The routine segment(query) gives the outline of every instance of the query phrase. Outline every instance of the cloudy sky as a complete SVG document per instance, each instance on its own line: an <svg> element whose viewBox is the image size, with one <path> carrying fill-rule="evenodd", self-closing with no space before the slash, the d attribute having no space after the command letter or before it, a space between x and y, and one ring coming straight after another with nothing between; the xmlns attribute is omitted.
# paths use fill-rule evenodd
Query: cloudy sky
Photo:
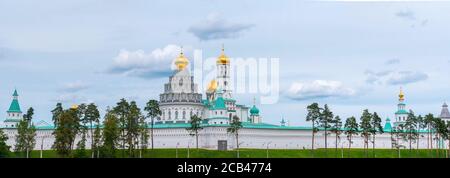
<svg viewBox="0 0 450 178"><path fill-rule="evenodd" d="M58 101L67 107L75 103L96 102L104 112L107 106L113 106L121 97L137 101L142 107L147 99L157 99L171 71L170 64L179 51L179 46L185 46L186 55L192 56L192 49L202 49L204 58L218 56L223 42L229 57L275 57L280 59L280 98L277 104L260 106L264 122L279 123L282 115L293 125L305 125L306 105L313 102L328 103L334 112L344 118L354 115L359 117L362 110L367 108L371 111L377 111L383 118L392 117L396 109L398 91L401 86L405 90L407 107L419 114L438 113L443 102L450 100L450 49L450 2L382 2L308 1L259 1L255 0L221 1L216 0L206 1L128 1L110 0L87 1L83 0L65 1L8 1L0 0L0 110L8 110L13 89L18 88L22 110L34 106L37 120L51 120L50 111ZM235 96L241 104L251 105L254 94L239 94Z"/></svg>

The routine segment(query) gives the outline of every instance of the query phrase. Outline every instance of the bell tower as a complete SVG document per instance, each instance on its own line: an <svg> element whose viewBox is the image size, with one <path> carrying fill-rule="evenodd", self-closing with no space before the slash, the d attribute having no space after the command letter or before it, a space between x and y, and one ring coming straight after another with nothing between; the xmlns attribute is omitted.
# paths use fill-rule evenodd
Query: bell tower
<svg viewBox="0 0 450 178"><path fill-rule="evenodd" d="M222 46L222 50L221 54L218 58L216 63L217 67L217 78L216 76L218 87L216 88L219 88L223 90L223 97L227 99L231 99L232 97L231 85L230 78L230 62L229 58L225 55L224 48L223 44Z"/></svg>

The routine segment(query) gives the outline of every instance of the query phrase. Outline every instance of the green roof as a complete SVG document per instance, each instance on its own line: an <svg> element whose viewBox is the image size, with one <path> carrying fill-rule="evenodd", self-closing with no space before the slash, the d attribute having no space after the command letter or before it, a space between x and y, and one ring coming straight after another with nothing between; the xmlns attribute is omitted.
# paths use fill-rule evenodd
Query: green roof
<svg viewBox="0 0 450 178"><path fill-rule="evenodd" d="M250 110L251 115L259 115L259 110L254 104L253 106Z"/></svg>
<svg viewBox="0 0 450 178"><path fill-rule="evenodd" d="M410 114L405 110L397 110L399 111L395 112L395 114Z"/></svg>
<svg viewBox="0 0 450 178"><path fill-rule="evenodd" d="M386 123L383 129L385 132L392 131L392 127L390 122L386 122Z"/></svg>
<svg viewBox="0 0 450 178"><path fill-rule="evenodd" d="M223 98L224 97L218 97L214 103L214 109L226 109L225 102Z"/></svg>
<svg viewBox="0 0 450 178"><path fill-rule="evenodd" d="M13 99L13 101L12 101L10 106L7 112L21 112L20 106L18 101L17 99Z"/></svg>

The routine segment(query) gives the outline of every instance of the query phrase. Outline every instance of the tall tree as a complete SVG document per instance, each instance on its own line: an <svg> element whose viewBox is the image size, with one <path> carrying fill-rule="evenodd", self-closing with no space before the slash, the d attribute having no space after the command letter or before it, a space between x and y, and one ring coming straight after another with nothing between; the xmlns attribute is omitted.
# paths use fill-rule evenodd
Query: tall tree
<svg viewBox="0 0 450 178"><path fill-rule="evenodd" d="M100 116L100 115L99 111L97 107L94 103L89 103L91 104L87 105L84 115L84 119L85 123L89 123L90 125L89 129L90 133L91 143L91 155L92 159L94 157L94 153L96 152L98 148L96 147L98 144L94 138L94 134L93 132L94 130L93 123L97 123L98 124Z"/></svg>
<svg viewBox="0 0 450 178"><path fill-rule="evenodd" d="M430 113L426 115L424 119L425 126L427 127L428 135L427 141L428 149L433 149L432 132L434 124L434 115Z"/></svg>
<svg viewBox="0 0 450 178"><path fill-rule="evenodd" d="M351 149L353 135L358 133L358 124L355 117L352 116L352 117L347 118L346 121L345 126L344 126L346 130L345 133L349 142L349 149ZM350 150L349 151L350 153Z"/></svg>
<svg viewBox="0 0 450 178"><path fill-rule="evenodd" d="M15 149L14 147L15 152L19 153L23 153L25 157L29 158L29 153L32 151L35 146L36 142L35 138L36 136L36 130L34 126L31 122L32 119L34 114L34 110L31 106L27 111L27 112L24 116L23 120L20 121L17 128L17 133L18 133L15 139Z"/></svg>
<svg viewBox="0 0 450 178"><path fill-rule="evenodd" d="M73 157L78 158L85 158L87 157L86 144L86 135L88 131L88 127L87 126L88 120L86 117L86 112L87 108L86 104L82 103L74 108L72 108L76 110L76 117L79 123L78 125L77 134L81 136L81 138L76 145L76 147Z"/></svg>
<svg viewBox="0 0 450 178"><path fill-rule="evenodd" d="M196 147L198 150L198 132L204 128L201 125L201 118L196 115L192 115L190 119L190 123L191 127L187 128L187 129L189 132L191 136L195 136L196 140Z"/></svg>
<svg viewBox="0 0 450 178"><path fill-rule="evenodd" d="M135 157L135 152L138 138L139 138L140 131L140 127L139 122L142 116L140 108L137 105L135 101L131 101L130 104L130 108L129 113L127 118L126 129L126 138L128 146L128 152L130 157Z"/></svg>
<svg viewBox="0 0 450 178"><path fill-rule="evenodd" d="M148 123L144 120L146 120L146 117L142 116L140 119L139 126L140 124L140 141L141 147L140 145L141 153L146 151L147 149L149 136L148 131ZM140 156L141 158L141 155Z"/></svg>
<svg viewBox="0 0 450 178"><path fill-rule="evenodd" d="M408 115L404 127L405 125L405 127L407 134L405 134L406 136L406 140L408 140L409 144L409 149L411 152L412 148L412 142L416 140L418 135L417 132L417 118L414 114L413 111L410 110L409 114Z"/></svg>
<svg viewBox="0 0 450 178"><path fill-rule="evenodd" d="M426 126L424 119L420 114L417 118L417 130L418 134L417 141L417 149L419 149L420 143L420 137L422 137L424 136L420 133L423 131L424 128L425 130Z"/></svg>
<svg viewBox="0 0 450 178"><path fill-rule="evenodd" d="M340 140L341 131L342 127L342 122L339 116L335 116L333 120L332 121L332 125L331 130L335 135L335 153L337 153L338 145L338 140Z"/></svg>
<svg viewBox="0 0 450 178"><path fill-rule="evenodd" d="M320 127L324 129L325 135L324 133L325 138L324 143L325 141L325 149L327 149L327 142L328 130L331 126L330 124L332 121L334 115L333 114L329 108L327 104L325 104L323 109L320 115L322 116L319 118L320 122Z"/></svg>
<svg viewBox="0 0 450 178"><path fill-rule="evenodd" d="M320 108L318 104L316 103L312 103L312 104L307 106L307 112L308 112L306 117L306 121L311 122L312 126L312 147L311 147L313 152L314 152L315 138L315 134L318 130L318 128L316 127L318 124L320 116Z"/></svg>
<svg viewBox="0 0 450 178"><path fill-rule="evenodd" d="M227 128L227 132L233 134L234 134L236 142L236 146L238 153L239 151L239 131L243 126L242 127L242 122L240 120L238 116L233 116L232 120L230 124L230 126L231 127ZM238 156L239 158L239 155Z"/></svg>
<svg viewBox="0 0 450 178"><path fill-rule="evenodd" d="M94 134L93 137L93 144L91 148L93 153L97 153L97 158L99 157L98 152L99 154L101 142L102 136L102 129L100 128L100 124L98 120L95 127L95 130L93 134Z"/></svg>
<svg viewBox="0 0 450 178"><path fill-rule="evenodd" d="M120 139L121 141L122 157L125 157L125 152L126 138L127 120L130 110L130 104L123 98L122 98L113 109L113 111L117 117L118 119L119 127L121 135Z"/></svg>
<svg viewBox="0 0 450 178"><path fill-rule="evenodd" d="M360 120L361 135L364 139L364 148L366 156L367 158L368 154L368 150L367 152L369 139L371 132L372 128L371 123L372 115L373 114L369 113L368 109L365 109L363 112L361 117Z"/></svg>
<svg viewBox="0 0 450 178"><path fill-rule="evenodd" d="M144 109L147 113L147 117L148 117L152 120L150 121L151 127L151 135L150 133L151 141L151 148L154 149L154 136L153 132L154 128L154 119L162 114L161 113L161 112L158 101L154 100L150 100L146 103L146 107Z"/></svg>
<svg viewBox="0 0 450 178"><path fill-rule="evenodd" d="M372 115L371 124L372 129L371 130L372 138L373 152L374 158L375 156L375 149L376 137L377 133L382 134L384 133L383 127L381 125L382 120L375 111Z"/></svg>
<svg viewBox="0 0 450 178"><path fill-rule="evenodd" d="M104 118L103 124L104 126L103 131L103 135L102 140L103 138L102 152L103 156L108 158L112 158L116 156L115 152L116 154L117 145L119 145L121 132L119 119L118 118L115 114L115 113L109 110L107 110L107 111Z"/></svg>
<svg viewBox="0 0 450 178"><path fill-rule="evenodd" d="M56 128L53 132L53 133L55 139L52 148L55 149L58 154L62 157L67 157L71 155L75 138L78 133L79 125L79 121L78 114L76 108L70 108L72 109L65 110L61 113L59 115L57 118L57 124Z"/></svg>
<svg viewBox="0 0 450 178"><path fill-rule="evenodd" d="M10 145L9 147L6 143L8 139L8 136L4 133L2 129L0 129L0 158L4 158L9 156L10 152Z"/></svg>
<svg viewBox="0 0 450 178"><path fill-rule="evenodd" d="M58 125L58 121L59 115L63 112L63 108L61 103L57 103L55 108L51 111L52 113L52 120L54 124L54 126L57 126Z"/></svg>
<svg viewBox="0 0 450 178"><path fill-rule="evenodd" d="M437 138L437 143L436 148L437 148L436 152L438 156L439 158L440 156L440 151L442 147L441 143L446 141L448 138L448 131L446 123L440 118L435 118L435 126Z"/></svg>

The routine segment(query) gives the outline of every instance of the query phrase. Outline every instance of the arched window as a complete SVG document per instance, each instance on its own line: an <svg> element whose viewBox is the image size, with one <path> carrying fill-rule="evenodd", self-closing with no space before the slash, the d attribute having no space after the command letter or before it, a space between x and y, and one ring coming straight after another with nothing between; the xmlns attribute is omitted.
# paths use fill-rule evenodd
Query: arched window
<svg viewBox="0 0 450 178"><path fill-rule="evenodd" d="M175 114L175 119L178 119L178 111L176 109Z"/></svg>
<svg viewBox="0 0 450 178"><path fill-rule="evenodd" d="M186 113L184 109L182 113L184 115L182 116L184 120L185 118L186 120Z"/></svg>
<svg viewBox="0 0 450 178"><path fill-rule="evenodd" d="M168 115L168 119L171 120L171 110L169 110Z"/></svg>

